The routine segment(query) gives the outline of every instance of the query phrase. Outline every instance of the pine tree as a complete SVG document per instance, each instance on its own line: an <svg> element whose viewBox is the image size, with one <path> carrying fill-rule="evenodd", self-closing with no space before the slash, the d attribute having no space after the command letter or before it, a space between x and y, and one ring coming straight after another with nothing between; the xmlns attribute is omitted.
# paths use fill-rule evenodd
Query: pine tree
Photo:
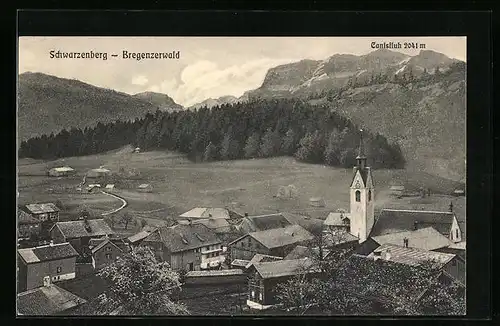
<svg viewBox="0 0 500 326"><path fill-rule="evenodd" d="M280 138L278 133L270 128L268 128L268 129L262 138L261 144L260 147L260 152L263 158L264 157L268 157L275 156L279 153L280 143Z"/></svg>
<svg viewBox="0 0 500 326"><path fill-rule="evenodd" d="M281 145L281 154L286 155L293 155L296 151L297 147L297 143L296 134L294 130L290 128L286 133Z"/></svg>
<svg viewBox="0 0 500 326"><path fill-rule="evenodd" d="M327 147L324 154L325 156L325 163L329 165L336 166L340 164L340 154L341 156L340 144L342 140L341 135L337 129L334 129L330 134L328 141Z"/></svg>
<svg viewBox="0 0 500 326"><path fill-rule="evenodd" d="M209 142L204 152L203 160L208 162L217 160L218 156L218 154L217 147L211 142Z"/></svg>
<svg viewBox="0 0 500 326"><path fill-rule="evenodd" d="M247 140L244 148L244 152L245 158L254 158L259 157L260 137L258 133L253 133Z"/></svg>

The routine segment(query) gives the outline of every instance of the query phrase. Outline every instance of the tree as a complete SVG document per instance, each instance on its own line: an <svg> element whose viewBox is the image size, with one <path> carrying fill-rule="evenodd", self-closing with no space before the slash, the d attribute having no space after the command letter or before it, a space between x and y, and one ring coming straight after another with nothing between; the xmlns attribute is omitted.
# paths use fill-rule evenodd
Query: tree
<svg viewBox="0 0 500 326"><path fill-rule="evenodd" d="M297 149L297 143L296 134L293 129L290 128L286 133L281 145L281 154L286 155L293 155Z"/></svg>
<svg viewBox="0 0 500 326"><path fill-rule="evenodd" d="M161 314L184 315L189 313L185 306L172 301L171 297L172 291L180 288L179 275L171 269L168 263L157 261L152 250L148 247L132 248L132 251L119 257L112 263L104 267L98 274L105 282L108 286L106 291L99 297L99 301L104 311L99 312L103 314L107 314L117 308L124 313L128 315L150 315Z"/></svg>
<svg viewBox="0 0 500 326"><path fill-rule="evenodd" d="M299 160L307 162L316 163L323 162L324 145L323 138L319 130L317 130L312 133L308 133L302 138L300 142L300 146L295 155L295 157Z"/></svg>
<svg viewBox="0 0 500 326"><path fill-rule="evenodd" d="M324 154L325 158L325 163L329 165L336 166L340 164L340 159L341 153L340 144L342 140L341 137L342 137L338 130L334 129L330 134L325 152Z"/></svg>
<svg viewBox="0 0 500 326"><path fill-rule="evenodd" d="M239 153L239 144L237 140L235 140L233 134L231 130L229 130L224 137L224 138L221 145L220 153L221 159L225 160L229 160L237 158Z"/></svg>
<svg viewBox="0 0 500 326"><path fill-rule="evenodd" d="M260 147L260 152L263 157L268 157L275 156L279 153L280 145L281 145L280 140L279 134L277 131L273 131L270 127L266 132L262 138L262 141Z"/></svg>
<svg viewBox="0 0 500 326"><path fill-rule="evenodd" d="M106 220L106 221L112 229L113 227L114 229L114 225L115 226L117 221L115 216L113 215L109 216Z"/></svg>
<svg viewBox="0 0 500 326"><path fill-rule="evenodd" d="M128 230L128 225L133 219L132 215L131 215L127 212L125 212L121 217L121 223L124 224L126 230L127 228Z"/></svg>
<svg viewBox="0 0 500 326"><path fill-rule="evenodd" d="M248 138L244 147L244 152L245 158L255 158L259 156L260 137L258 133L254 133L249 137Z"/></svg>
<svg viewBox="0 0 500 326"><path fill-rule="evenodd" d="M218 155L217 151L217 147L211 142L209 142L204 152L204 155L203 160L208 162L216 160Z"/></svg>

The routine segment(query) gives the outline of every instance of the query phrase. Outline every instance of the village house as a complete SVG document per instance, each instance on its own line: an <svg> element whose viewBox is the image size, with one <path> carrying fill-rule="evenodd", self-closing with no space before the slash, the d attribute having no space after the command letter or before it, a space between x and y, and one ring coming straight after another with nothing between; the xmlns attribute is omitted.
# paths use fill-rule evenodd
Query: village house
<svg viewBox="0 0 500 326"><path fill-rule="evenodd" d="M293 225L299 225L308 231L313 234L320 234L323 228L323 221L319 219L306 217L301 215L285 212L276 213L254 216L249 216L245 213L244 217L239 225L237 225L237 229L240 233L245 234L252 232L264 231L267 230L286 227Z"/></svg>
<svg viewBox="0 0 500 326"><path fill-rule="evenodd" d="M152 192L153 190L153 188L151 184L140 184L137 189L140 192Z"/></svg>
<svg viewBox="0 0 500 326"><path fill-rule="evenodd" d="M111 171L107 169L103 168L95 168L97 169L92 169L87 172L86 177L89 178L98 178L105 177L111 175Z"/></svg>
<svg viewBox="0 0 500 326"><path fill-rule="evenodd" d="M67 315L69 314L80 306L86 303L86 300L81 298L70 292L56 285L51 283L50 278L46 277L43 286L32 289L17 294L17 311L18 315L27 316L39 316L62 315Z"/></svg>
<svg viewBox="0 0 500 326"><path fill-rule="evenodd" d="M110 236L114 234L113 230L109 226L104 219L83 219L81 220L58 222L50 230L51 237L55 243L69 242L81 255L85 249L88 249L89 241L92 238L96 238L106 236Z"/></svg>
<svg viewBox="0 0 500 326"><path fill-rule="evenodd" d="M156 257L162 261L169 262L172 269L189 271L213 268L219 267L225 260L224 255L221 255L223 248L220 240L216 234L201 224L183 225L179 224L171 227L161 227L150 233L147 237L142 240L141 245L150 247L155 253Z"/></svg>
<svg viewBox="0 0 500 326"><path fill-rule="evenodd" d="M44 277L50 277L50 282L56 282L75 278L75 270L76 258L78 254L74 248L68 243L60 243L30 248L18 249L18 279L19 291L29 290L44 285Z"/></svg>
<svg viewBox="0 0 500 326"><path fill-rule="evenodd" d="M18 216L17 222L18 228L18 240L36 238L40 235L41 231L41 221L33 217L32 215L25 212L18 208L17 216Z"/></svg>
<svg viewBox="0 0 500 326"><path fill-rule="evenodd" d="M392 209L382 209L370 235L373 237L393 233L416 230L429 227L432 227L453 242L457 243L462 241L462 233L460 224L457 219L455 214L451 211L446 212L438 211L410 210Z"/></svg>
<svg viewBox="0 0 500 326"><path fill-rule="evenodd" d="M60 210L55 204L51 203L38 203L36 204L28 204L21 208L23 210L34 218L42 222L49 221L54 222L59 220L59 214Z"/></svg>
<svg viewBox="0 0 500 326"><path fill-rule="evenodd" d="M372 236L360 246L357 252L360 254L367 255L371 253L380 246L386 244L400 245L407 247L421 249L431 251L438 251L441 249L454 245L454 243L445 236L432 227L426 227L418 230L406 231L386 234L378 236Z"/></svg>
<svg viewBox="0 0 500 326"><path fill-rule="evenodd" d="M401 263L393 261L391 257L384 259L380 257L368 257L355 254L348 258L340 267L336 269L335 282L335 291L346 297L350 296L362 300L371 306L370 310L379 313L387 313L386 309L386 305L416 304L427 294L431 282L430 275L427 271L418 266ZM443 274L441 273L434 276L436 281L441 282Z"/></svg>
<svg viewBox="0 0 500 326"><path fill-rule="evenodd" d="M76 171L72 168L68 166L64 166L62 167L58 167L52 168L47 172L48 176L57 177L62 177L71 176L76 174Z"/></svg>
<svg viewBox="0 0 500 326"><path fill-rule="evenodd" d="M239 223L243 216L236 212L230 209L226 208L200 207L196 207L180 215L178 219L182 220L195 222L197 220L202 220L213 219L218 220L220 219L225 220L228 224L232 224ZM219 220L217 223L221 223Z"/></svg>
<svg viewBox="0 0 500 326"><path fill-rule="evenodd" d="M303 244L314 239L313 235L299 225L292 225L282 228L275 228L263 231L252 232L237 239L228 244L232 261L235 259L250 260L256 254L262 254L283 257L287 255L296 245Z"/></svg>
<svg viewBox="0 0 500 326"><path fill-rule="evenodd" d="M261 262L252 264L249 271L248 286L248 296L247 305L253 309L267 309L278 303L276 288L279 283L285 282L294 276L302 274L308 279L320 276L320 270L316 265L312 259L304 258L305 259L283 260L279 260L272 262Z"/></svg>
<svg viewBox="0 0 500 326"><path fill-rule="evenodd" d="M437 269L448 275L460 284L465 286L465 262L462 258L455 254L438 252L390 244L384 244L374 250L375 251L366 257L371 258L376 258L386 260L411 266L421 266L422 264L430 262Z"/></svg>
<svg viewBox="0 0 500 326"><path fill-rule="evenodd" d="M92 264L93 268L97 270L115 261L117 257L121 256L123 254L123 250L119 247L112 241L108 238L104 238L102 239L92 239L90 248L92 255ZM99 240L101 241L94 241Z"/></svg>
<svg viewBox="0 0 500 326"><path fill-rule="evenodd" d="M137 246L141 244L143 240L149 236L150 234L158 229L159 228L147 225L141 230L141 231L133 235L129 236L126 240L126 242L132 246Z"/></svg>
<svg viewBox="0 0 500 326"><path fill-rule="evenodd" d="M273 256L261 254L255 254L251 260L246 260L236 259L231 262L230 267L232 269L239 269L245 272L247 272L254 263L265 262L270 262L274 261L281 260L284 258L282 257Z"/></svg>

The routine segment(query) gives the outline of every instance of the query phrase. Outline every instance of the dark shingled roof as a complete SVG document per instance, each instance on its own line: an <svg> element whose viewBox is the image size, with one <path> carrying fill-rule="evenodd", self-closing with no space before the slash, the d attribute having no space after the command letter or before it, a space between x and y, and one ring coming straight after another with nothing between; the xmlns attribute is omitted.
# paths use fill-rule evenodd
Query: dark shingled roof
<svg viewBox="0 0 500 326"><path fill-rule="evenodd" d="M43 261L62 259L79 256L77 252L69 243L63 243L59 244L56 244L30 248L18 249L18 253L26 263L35 263Z"/></svg>
<svg viewBox="0 0 500 326"><path fill-rule="evenodd" d="M417 222L417 229L432 227L445 236L448 237L452 223L454 214L450 212L407 210L383 209L381 212L372 229L371 236L378 236L391 233L414 230L415 222Z"/></svg>
<svg viewBox="0 0 500 326"><path fill-rule="evenodd" d="M202 224L186 225L181 225L179 224L171 227L163 227L159 228L143 240L146 242L161 242L172 252L178 252L221 243L215 233Z"/></svg>
<svg viewBox="0 0 500 326"><path fill-rule="evenodd" d="M353 255L343 264L337 269L335 278L338 290L347 292L360 297L379 300L387 302L393 302L398 299L415 300L419 299L429 285L428 281L429 277L428 272L420 268L398 263L387 261L380 259L376 260L358 255Z"/></svg>
<svg viewBox="0 0 500 326"><path fill-rule="evenodd" d="M49 286L41 287L17 294L17 310L19 314L36 316L45 315L54 315L83 304L87 301L53 284Z"/></svg>
<svg viewBox="0 0 500 326"><path fill-rule="evenodd" d="M86 237L97 237L101 236L110 235L114 233L107 223L102 219L90 219L87 220L90 227L90 231L86 229L84 220L71 221L63 222L57 222L53 227L58 227L65 237L67 239Z"/></svg>

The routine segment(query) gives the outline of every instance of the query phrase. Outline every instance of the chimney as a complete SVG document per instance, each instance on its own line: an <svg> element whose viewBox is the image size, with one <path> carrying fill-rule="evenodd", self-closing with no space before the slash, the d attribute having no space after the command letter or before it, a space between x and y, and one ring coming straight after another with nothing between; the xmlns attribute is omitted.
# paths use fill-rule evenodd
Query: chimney
<svg viewBox="0 0 500 326"><path fill-rule="evenodd" d="M453 204L454 203L450 202L449 209L450 212L453 212Z"/></svg>
<svg viewBox="0 0 500 326"><path fill-rule="evenodd" d="M408 248L408 243L409 239L405 237L403 240L404 242L404 247L407 248Z"/></svg>
<svg viewBox="0 0 500 326"><path fill-rule="evenodd" d="M248 217L248 213L246 211L244 214L245 217Z"/></svg>
<svg viewBox="0 0 500 326"><path fill-rule="evenodd" d="M51 285L51 281L50 276L45 276L43 279L43 286L45 287L49 287Z"/></svg>
<svg viewBox="0 0 500 326"><path fill-rule="evenodd" d="M418 228L418 221L414 221L414 230L417 230Z"/></svg>
<svg viewBox="0 0 500 326"><path fill-rule="evenodd" d="M209 214L209 219L212 219L213 217L213 215L211 214Z"/></svg>

